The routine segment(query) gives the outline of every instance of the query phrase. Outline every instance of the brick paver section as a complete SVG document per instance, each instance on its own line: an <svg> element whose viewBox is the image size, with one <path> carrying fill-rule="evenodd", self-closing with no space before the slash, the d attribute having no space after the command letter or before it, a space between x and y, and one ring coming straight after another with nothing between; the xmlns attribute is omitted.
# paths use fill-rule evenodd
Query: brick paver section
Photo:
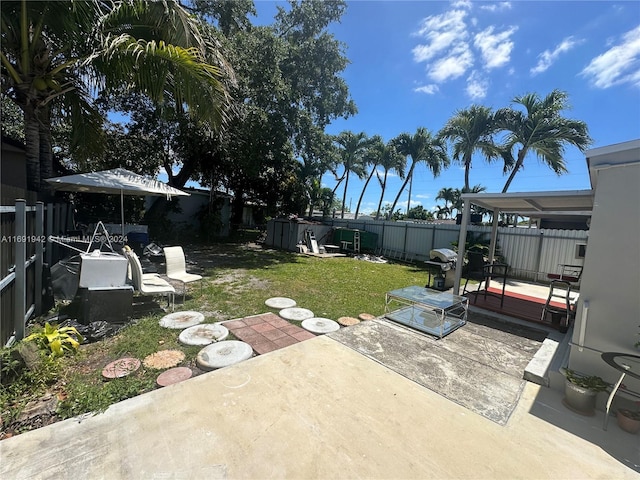
<svg viewBox="0 0 640 480"><path fill-rule="evenodd" d="M302 328L292 324L273 313L266 313L240 319L223 323L236 338L249 344L257 354L264 354L315 337L313 333L307 331Z"/></svg>

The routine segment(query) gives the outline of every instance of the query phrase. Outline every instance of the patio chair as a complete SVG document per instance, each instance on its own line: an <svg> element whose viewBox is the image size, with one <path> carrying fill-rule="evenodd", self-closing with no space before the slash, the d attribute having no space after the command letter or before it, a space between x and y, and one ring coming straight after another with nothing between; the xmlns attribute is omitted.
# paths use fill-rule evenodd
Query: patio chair
<svg viewBox="0 0 640 480"><path fill-rule="evenodd" d="M583 268L583 266L579 265L560 264L560 273L548 273L547 277L552 280L559 280L568 282L573 283L578 283L580 280Z"/></svg>
<svg viewBox="0 0 640 480"><path fill-rule="evenodd" d="M143 294L167 296L168 306L171 305L172 312L174 310L174 298L175 290L173 286L156 274L143 274L140 261L135 252L128 250L124 250L129 262L133 287L139 292Z"/></svg>
<svg viewBox="0 0 640 480"><path fill-rule="evenodd" d="M166 274L168 278L182 282L183 286L183 304L186 296L186 284L199 280L200 280L201 290L202 293L202 276L197 274L186 273L186 263L183 249L179 246L175 246L173 247L165 247L164 251L166 262Z"/></svg>
<svg viewBox="0 0 640 480"><path fill-rule="evenodd" d="M477 294L484 293L485 300L488 295L494 296L500 298L500 306L503 307L505 294L505 290L509 265L502 263L495 262L490 264L485 264L482 268L482 276L475 292L468 292L474 294L474 304L477 300ZM500 294L494 293L489 291L490 283L491 279L501 279L502 283L502 289Z"/></svg>
<svg viewBox="0 0 640 480"><path fill-rule="evenodd" d="M477 251L467 251L467 256L468 262L463 273L465 279L465 283L463 287L462 296L467 292L467 287L469 279L481 282L484 280L484 267L486 263L484 259L484 253Z"/></svg>
<svg viewBox="0 0 640 480"><path fill-rule="evenodd" d="M571 308L571 285L569 281L561 280L553 280L550 282L549 293L545 305L542 310L541 321L546 322L547 314L551 314L553 324L559 324L562 329L569 326L570 321L573 316L573 311ZM564 302L563 306L552 305L552 302L557 299ZM565 317L565 324L561 322L562 317Z"/></svg>

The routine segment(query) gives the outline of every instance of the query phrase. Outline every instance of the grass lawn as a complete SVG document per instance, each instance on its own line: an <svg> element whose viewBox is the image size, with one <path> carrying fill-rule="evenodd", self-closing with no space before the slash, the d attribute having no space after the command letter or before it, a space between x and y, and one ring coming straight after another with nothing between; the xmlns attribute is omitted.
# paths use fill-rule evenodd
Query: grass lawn
<svg viewBox="0 0 640 480"><path fill-rule="evenodd" d="M336 319L342 316L356 316L365 312L378 316L384 312L385 292L410 285L425 285L427 277L426 271L410 265L375 263L348 258L319 258L263 248L251 243L223 243L201 246L185 247L187 261L196 263L204 272L203 289L196 283L189 286L186 302L181 305L182 295L176 295L176 310L195 310L205 314L205 322L210 323L272 311L263 303L270 297L281 296L295 299L298 306L312 310L316 316ZM154 312L135 318L115 335L95 343L82 345L77 353L51 360L41 354L27 368L6 350L2 354L2 382L0 386L0 439L83 413L104 411L111 404L157 388L154 382L160 371L144 367L128 377L106 381L101 375L102 368L111 361L127 355L140 359L160 350L177 349L185 353L184 366L190 367L196 375L201 373L194 362L200 347L186 347L177 341L179 331L162 328L157 323L166 312L157 307ZM32 407L41 403L45 398L52 407L33 415ZM20 344L12 350L25 347Z"/></svg>

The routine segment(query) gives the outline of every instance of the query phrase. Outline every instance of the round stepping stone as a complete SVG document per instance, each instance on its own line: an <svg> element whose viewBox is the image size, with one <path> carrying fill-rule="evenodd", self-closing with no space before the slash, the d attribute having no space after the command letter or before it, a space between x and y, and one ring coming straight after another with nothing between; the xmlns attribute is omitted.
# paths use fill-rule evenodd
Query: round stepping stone
<svg viewBox="0 0 640 480"><path fill-rule="evenodd" d="M198 367L204 370L212 370L232 365L251 358L253 354L253 348L247 343L235 340L230 340L216 343L206 346L198 354L196 360Z"/></svg>
<svg viewBox="0 0 640 480"><path fill-rule="evenodd" d="M282 309L296 307L297 304L295 300L289 298L283 297L273 297L266 300L265 303L268 307L276 309Z"/></svg>
<svg viewBox="0 0 640 480"><path fill-rule="evenodd" d="M159 324L163 327L173 329L182 329L202 323L205 317L202 313L193 311L185 311L181 312L175 312L167 315L161 318Z"/></svg>
<svg viewBox="0 0 640 480"><path fill-rule="evenodd" d="M376 318L374 315L367 313L363 313L359 314L358 318L363 321L372 320Z"/></svg>
<svg viewBox="0 0 640 480"><path fill-rule="evenodd" d="M222 325L218 324L201 324L186 328L180 333L178 337L179 342L185 345L196 346L205 346L215 342L224 340L228 337L229 333L228 329Z"/></svg>
<svg viewBox="0 0 640 480"><path fill-rule="evenodd" d="M141 362L137 358L126 357L114 361L105 366L102 372L103 377L111 379L116 378L120 378L128 375L139 369Z"/></svg>
<svg viewBox="0 0 640 480"><path fill-rule="evenodd" d="M191 377L193 373L190 368L186 367L176 367L165 371L158 376L156 382L159 386L164 387L176 383L178 383Z"/></svg>
<svg viewBox="0 0 640 480"><path fill-rule="evenodd" d="M155 369L164 369L174 367L183 361L185 357L184 353L178 350L164 350L148 355L143 361L144 367Z"/></svg>
<svg viewBox="0 0 640 480"><path fill-rule="evenodd" d="M338 323L343 326L349 326L354 325L360 323L360 320L356 318L352 317L341 317L337 319Z"/></svg>
<svg viewBox="0 0 640 480"><path fill-rule="evenodd" d="M295 307L291 307L280 310L279 315L283 318L287 320L302 321L314 317L314 313L310 310L303 308Z"/></svg>
<svg viewBox="0 0 640 480"><path fill-rule="evenodd" d="M316 334L323 334L333 332L339 330L340 327L338 323L330 319L326 318L319 317L315 317L302 321L301 325L304 329Z"/></svg>

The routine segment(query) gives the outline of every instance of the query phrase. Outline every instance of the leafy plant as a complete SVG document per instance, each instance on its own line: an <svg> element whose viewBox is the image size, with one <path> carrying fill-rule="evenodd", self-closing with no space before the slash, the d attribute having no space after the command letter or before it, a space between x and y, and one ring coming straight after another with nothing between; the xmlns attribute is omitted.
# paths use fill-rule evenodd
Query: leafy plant
<svg viewBox="0 0 640 480"><path fill-rule="evenodd" d="M57 328L57 325L52 325L45 321L45 327L41 330L33 333L24 339L24 341L34 341L40 349L51 352L49 354L50 358L63 356L68 352L76 352L81 344L84 340L83 336L79 333L75 327L65 327Z"/></svg>
<svg viewBox="0 0 640 480"><path fill-rule="evenodd" d="M571 383L580 387L596 392L607 391L610 385L604 381L601 377L597 376L584 376L579 374L573 370L569 369L566 369L565 372L567 380Z"/></svg>

